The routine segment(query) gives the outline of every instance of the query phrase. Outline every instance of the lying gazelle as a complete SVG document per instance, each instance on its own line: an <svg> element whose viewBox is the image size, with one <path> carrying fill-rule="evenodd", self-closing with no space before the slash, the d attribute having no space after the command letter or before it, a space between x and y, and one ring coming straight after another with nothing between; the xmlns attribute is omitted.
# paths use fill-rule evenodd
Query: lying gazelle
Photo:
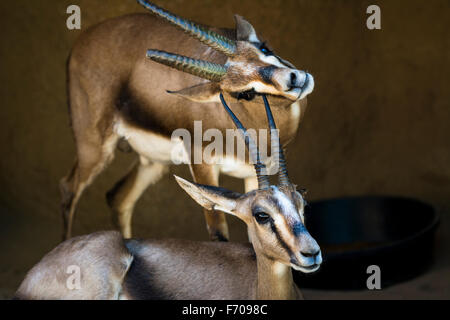
<svg viewBox="0 0 450 320"><path fill-rule="evenodd" d="M306 273L316 271L322 262L320 248L305 228L303 215L305 203L303 197L289 181L282 151L280 146L279 186L270 185L268 177L263 174L265 167L259 160L259 151L251 147L260 188L242 195L219 187L196 184L176 177L178 183L194 200L207 209L218 209L238 217L246 223L252 240L252 245L224 242L196 242L181 240L123 240L118 232L102 232L70 239L60 245L40 261L28 274L15 295L17 299L300 299L302 295L293 281L291 267ZM245 129L227 105L221 94L224 107L238 127L245 133ZM267 115L272 133L276 133L274 120L264 94ZM77 276L66 271L78 269L79 282L71 282L67 278ZM252 146L251 139L247 134L246 139L247 146ZM277 136L271 140L278 145Z"/></svg>
<svg viewBox="0 0 450 320"><path fill-rule="evenodd" d="M154 14L134 14L107 21L86 31L75 44L68 63L68 87L71 122L75 138L77 153L75 164L67 176L60 181L65 238L70 238L76 206L84 190L112 160L119 140L126 139L133 150L139 154L139 160L130 171L106 196L113 211L115 221L125 238L132 237L131 224L132 213L136 202L148 186L157 182L167 171L168 166L172 163L171 155L176 143L170 140L172 133L179 128L185 128L192 133L195 120L202 120L203 130L218 129L225 137L225 130L233 127L225 112L217 107L220 91L231 101L231 105L239 116L247 122L249 127L257 130L265 127L265 118L256 112L260 107L260 102L254 99L257 94L267 93L275 111L275 118L282 129L281 140L286 145L296 134L301 116L306 107L306 96L313 91L314 84L313 77L277 56L262 42L251 25L241 17L236 16L236 30L207 28L190 22L168 12L145 0L138 1ZM257 184L251 165L244 159L216 159L214 163L189 164L194 181L198 183L217 186L220 172L235 177L245 179L246 192L255 189ZM223 214L204 209L209 233L212 239L228 240L228 228ZM168 94L166 88L183 89ZM176 52L196 59L166 52ZM166 66L184 71L184 73L174 71ZM151 50L147 48L156 48L167 51ZM142 57L146 51L149 59ZM192 75L205 79L200 81Z"/></svg>

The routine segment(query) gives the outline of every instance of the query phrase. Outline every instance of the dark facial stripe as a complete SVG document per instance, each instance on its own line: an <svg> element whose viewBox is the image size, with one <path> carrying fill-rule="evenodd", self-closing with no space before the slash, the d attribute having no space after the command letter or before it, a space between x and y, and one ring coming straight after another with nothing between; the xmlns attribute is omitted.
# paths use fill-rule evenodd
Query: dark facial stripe
<svg viewBox="0 0 450 320"><path fill-rule="evenodd" d="M306 231L306 229L304 225L302 223L298 222L293 226L293 232L296 237L297 237L302 233Z"/></svg>
<svg viewBox="0 0 450 320"><path fill-rule="evenodd" d="M297 68L291 63L274 54L275 53L269 50L268 54L264 54L267 56L271 56L275 57L278 61L286 67L288 68L295 69ZM265 43L252 42L251 42L260 52L260 47Z"/></svg>
<svg viewBox="0 0 450 320"><path fill-rule="evenodd" d="M282 208L278 200L279 199L277 199L273 197L269 197L267 200L271 203L273 207L274 207L280 212L282 212Z"/></svg>
<svg viewBox="0 0 450 320"><path fill-rule="evenodd" d="M275 235L278 241L283 248L287 251L290 258L292 262L297 264L297 260L295 257L295 256L292 251L283 239L280 234L276 226L275 225L273 220L272 219L270 223L271 225L271 229L272 231Z"/></svg>
<svg viewBox="0 0 450 320"><path fill-rule="evenodd" d="M269 66L265 67L259 68L258 72L261 77L261 78L265 83L270 84L272 83L272 77L274 72L277 67L273 66Z"/></svg>
<svg viewBox="0 0 450 320"><path fill-rule="evenodd" d="M287 67L292 69L296 69L296 67L294 65L287 61L277 56L275 56L279 61L279 62L283 64Z"/></svg>

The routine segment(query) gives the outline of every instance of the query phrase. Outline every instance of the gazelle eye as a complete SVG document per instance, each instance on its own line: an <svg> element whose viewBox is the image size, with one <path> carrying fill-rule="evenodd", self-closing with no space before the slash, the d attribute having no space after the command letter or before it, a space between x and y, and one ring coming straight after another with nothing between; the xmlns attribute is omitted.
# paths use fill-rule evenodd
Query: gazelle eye
<svg viewBox="0 0 450 320"><path fill-rule="evenodd" d="M266 214L267 213L260 211L258 211L254 213L254 216L257 222L261 224L264 224L270 221L271 218L270 215Z"/></svg>
<svg viewBox="0 0 450 320"><path fill-rule="evenodd" d="M266 55L269 55L273 53L267 48L268 47L264 44L266 43L262 43L260 46L260 51Z"/></svg>

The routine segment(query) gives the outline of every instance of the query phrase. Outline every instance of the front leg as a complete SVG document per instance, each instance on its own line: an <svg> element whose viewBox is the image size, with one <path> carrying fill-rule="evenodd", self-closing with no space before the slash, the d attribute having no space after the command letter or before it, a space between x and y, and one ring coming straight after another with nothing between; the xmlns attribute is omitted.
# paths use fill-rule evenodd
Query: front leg
<svg viewBox="0 0 450 320"><path fill-rule="evenodd" d="M211 210L203 209L206 221L207 227L208 232L211 240L216 241L229 241L229 234L228 227L224 213L220 211L216 210ZM214 186L218 186L219 174L219 170L217 166L204 164L194 164L190 166L192 175L195 182L201 184Z"/></svg>
<svg viewBox="0 0 450 320"><path fill-rule="evenodd" d="M168 170L168 166L157 162L151 162L145 158L141 157L132 168L130 172L117 183L112 190L107 193L107 200L108 204L112 210L114 223L120 230L125 239L130 239L132 236L132 217L135 205L138 200L144 192L149 186L157 183L164 175Z"/></svg>

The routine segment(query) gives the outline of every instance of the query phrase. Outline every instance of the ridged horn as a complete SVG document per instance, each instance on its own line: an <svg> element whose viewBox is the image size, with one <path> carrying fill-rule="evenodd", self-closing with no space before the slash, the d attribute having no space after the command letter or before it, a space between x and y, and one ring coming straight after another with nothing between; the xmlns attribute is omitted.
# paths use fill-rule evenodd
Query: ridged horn
<svg viewBox="0 0 450 320"><path fill-rule="evenodd" d="M154 61L176 69L215 82L219 82L227 72L227 68L223 65L209 62L202 60L193 59L188 57L163 51L157 50L147 50L147 57Z"/></svg>
<svg viewBox="0 0 450 320"><path fill-rule="evenodd" d="M282 186L290 185L283 149L280 140L275 121L268 101L266 95L262 95L264 102L265 108L270 130L271 142L272 150L276 150L278 147L279 153L278 161L279 167L279 185Z"/></svg>
<svg viewBox="0 0 450 320"><path fill-rule="evenodd" d="M262 163L261 163L259 151L257 146L251 138L246 129L239 120L229 107L226 102L224 98L222 93L220 93L220 98L223 105L225 109L236 126L240 130L243 135L250 157L251 161L253 161L258 181L258 187L260 190L269 188L270 184L269 179L267 175L261 174L261 171L267 167Z"/></svg>
<svg viewBox="0 0 450 320"><path fill-rule="evenodd" d="M234 55L236 51L236 42L224 36L210 30L200 25L182 18L165 10L146 0L136 0L142 5L156 15L166 20L200 41L218 51L230 57Z"/></svg>

